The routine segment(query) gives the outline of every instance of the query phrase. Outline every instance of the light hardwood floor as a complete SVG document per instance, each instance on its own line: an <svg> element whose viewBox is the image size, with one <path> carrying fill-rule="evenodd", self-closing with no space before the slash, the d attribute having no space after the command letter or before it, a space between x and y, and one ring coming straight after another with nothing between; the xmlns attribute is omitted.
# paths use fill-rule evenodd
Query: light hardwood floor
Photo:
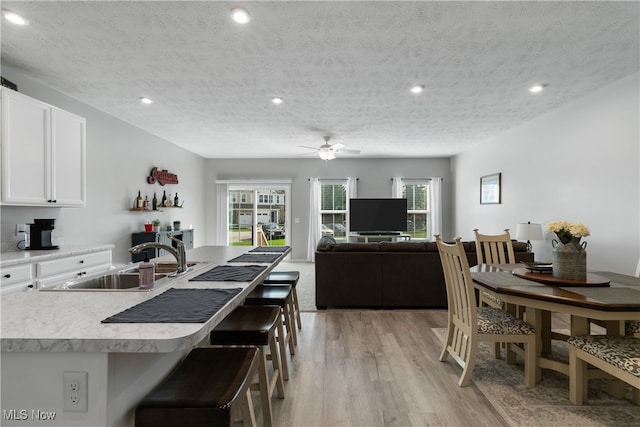
<svg viewBox="0 0 640 427"><path fill-rule="evenodd" d="M274 420L276 426L367 426L504 426L508 425L474 384L461 388L456 383L461 370L454 362L442 363L437 360L442 346L430 328L446 327L446 310L328 310L302 313L303 329L299 335L297 353L290 361L291 376L286 385L287 397L283 400L274 400Z"/></svg>

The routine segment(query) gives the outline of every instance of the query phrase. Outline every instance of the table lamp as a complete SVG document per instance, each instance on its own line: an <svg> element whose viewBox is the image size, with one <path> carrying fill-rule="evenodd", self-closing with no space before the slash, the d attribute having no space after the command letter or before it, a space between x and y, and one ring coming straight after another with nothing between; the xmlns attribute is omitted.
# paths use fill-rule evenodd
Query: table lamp
<svg viewBox="0 0 640 427"><path fill-rule="evenodd" d="M526 223L518 223L516 230L516 240L527 240L527 251L532 253L532 245L530 240L543 240L542 229L541 224L535 223L531 223L530 221Z"/></svg>

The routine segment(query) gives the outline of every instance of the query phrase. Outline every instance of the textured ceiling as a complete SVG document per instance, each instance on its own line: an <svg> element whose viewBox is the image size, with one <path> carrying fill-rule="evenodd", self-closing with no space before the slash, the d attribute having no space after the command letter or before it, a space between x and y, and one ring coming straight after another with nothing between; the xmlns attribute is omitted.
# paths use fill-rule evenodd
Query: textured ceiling
<svg viewBox="0 0 640 427"><path fill-rule="evenodd" d="M24 14L31 24L23 28L2 22L2 61L55 89L207 158L291 158L311 153L299 145L321 146L325 134L361 153L360 157L425 157L454 155L568 102L639 70L639 2L397 2L375 1L292 2L142 1L109 2L43 1L38 2L2 1L2 7ZM249 10L253 19L244 27L230 20L229 9L240 4ZM533 95L526 89L535 82L549 84L544 93ZM407 90L414 84L424 84L426 91L416 96ZM141 95L154 99L153 105L141 105ZM276 106L269 100L278 95L285 103Z"/></svg>

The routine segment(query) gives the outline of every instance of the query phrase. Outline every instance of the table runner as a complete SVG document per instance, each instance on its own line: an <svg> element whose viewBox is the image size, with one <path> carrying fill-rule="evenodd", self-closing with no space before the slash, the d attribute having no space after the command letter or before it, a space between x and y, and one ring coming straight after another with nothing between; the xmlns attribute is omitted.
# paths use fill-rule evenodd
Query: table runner
<svg viewBox="0 0 640 427"><path fill-rule="evenodd" d="M171 288L162 294L127 309L119 313L102 320L102 323L204 323L242 290L242 288L220 289L179 289Z"/></svg>
<svg viewBox="0 0 640 427"><path fill-rule="evenodd" d="M244 282L253 280L266 269L266 266L253 265L243 266L231 266L225 265L223 266L217 266L193 278L189 279L189 281L239 281Z"/></svg>
<svg viewBox="0 0 640 427"><path fill-rule="evenodd" d="M280 258L283 254L271 253L267 253L263 254L259 253L246 253L228 261L229 262L249 262L266 263L270 263L274 262Z"/></svg>
<svg viewBox="0 0 640 427"><path fill-rule="evenodd" d="M259 246L249 251L249 252L256 253L282 253L286 252L289 248L289 246Z"/></svg>

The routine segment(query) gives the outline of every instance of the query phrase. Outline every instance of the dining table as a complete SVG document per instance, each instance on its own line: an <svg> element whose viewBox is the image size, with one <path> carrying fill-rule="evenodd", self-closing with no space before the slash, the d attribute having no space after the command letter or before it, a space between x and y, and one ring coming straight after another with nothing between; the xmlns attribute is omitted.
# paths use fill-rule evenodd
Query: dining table
<svg viewBox="0 0 640 427"><path fill-rule="evenodd" d="M541 382L541 369L551 369L569 376L568 360L563 360L552 353L552 340L564 341L570 336L591 334L591 323L596 322L604 327L608 335L621 335L625 333L624 322L628 320L640 320L640 278L607 271L589 272L585 281L564 280L556 278L546 271L535 271L522 264L481 264L471 268L471 275L476 289L480 292L486 292L504 302L507 311L516 313L518 307L524 307L524 320L536 329L535 355L535 373L536 383ZM552 330L552 313L561 313L569 316L569 334ZM619 383L612 383L609 388L610 394L620 397L624 392L624 386ZM589 378L605 376L596 369L590 370Z"/></svg>

